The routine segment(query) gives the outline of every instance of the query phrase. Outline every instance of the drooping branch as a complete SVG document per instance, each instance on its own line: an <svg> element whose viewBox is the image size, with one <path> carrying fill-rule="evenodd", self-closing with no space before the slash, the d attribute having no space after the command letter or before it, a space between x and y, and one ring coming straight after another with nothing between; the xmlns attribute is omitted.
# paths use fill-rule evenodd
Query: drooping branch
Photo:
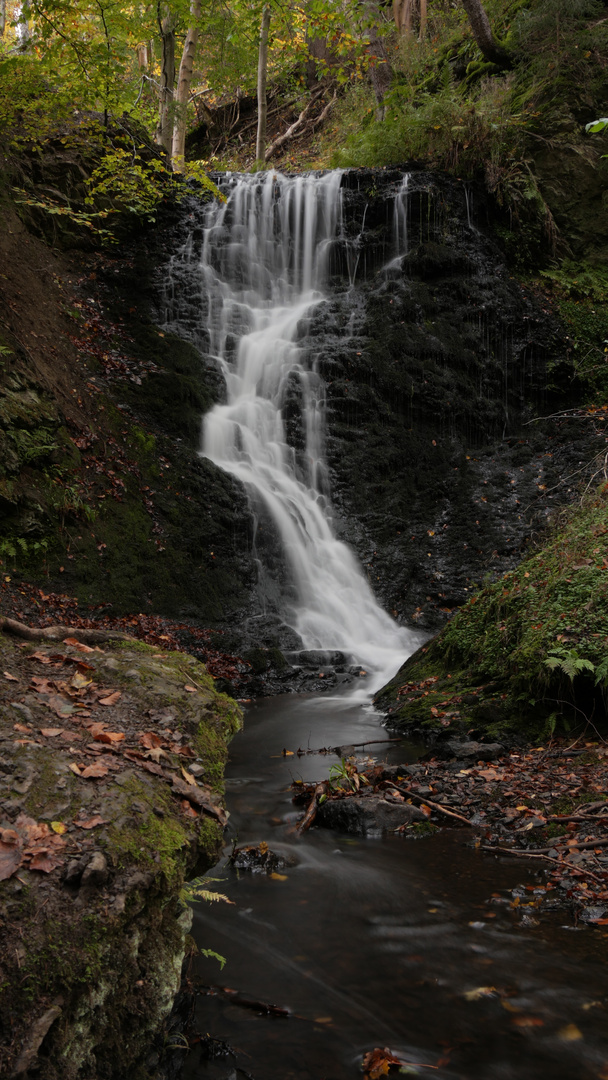
<svg viewBox="0 0 608 1080"><path fill-rule="evenodd" d="M490 26L489 20L480 0L461 0L468 17L471 28L477 44L486 60L502 68L510 68L512 64L512 59L508 52L495 37Z"/></svg>
<svg viewBox="0 0 608 1080"><path fill-rule="evenodd" d="M264 156L264 161L269 161L274 154L287 142L295 136L301 129L307 121L314 106L322 95L323 91L319 91L311 97L305 108L301 111L296 121L282 134L277 137L266 150Z"/></svg>

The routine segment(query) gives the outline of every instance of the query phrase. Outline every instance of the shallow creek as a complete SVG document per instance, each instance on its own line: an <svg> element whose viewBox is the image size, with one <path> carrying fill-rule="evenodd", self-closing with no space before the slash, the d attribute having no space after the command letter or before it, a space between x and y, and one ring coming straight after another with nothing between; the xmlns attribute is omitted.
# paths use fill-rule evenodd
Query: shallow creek
<svg viewBox="0 0 608 1080"><path fill-rule="evenodd" d="M262 1015L221 995L197 995L197 1028L229 1043L237 1057L207 1061L196 1046L188 1056L183 1080L234 1080L247 1075L260 1080L347 1080L361 1076L362 1055L375 1047L388 1047L414 1064L408 1074L455 1080L579 1080L608 1078L608 1039L605 955L608 936L601 928L574 929L569 914L525 907L535 896L524 887L545 880L535 863L491 858L473 849L468 831L450 828L415 842L395 835L361 839L314 827L301 838L293 830L299 815L291 803L291 779L324 779L337 755L283 756L282 751L352 744L386 737L373 710L352 690L339 697L287 696L259 701L248 709L244 731L233 740L227 775L227 800L231 815L224 858L210 876L222 879L209 887L227 894L234 904L196 904L193 934L200 948L214 949L228 960L222 973L216 960L196 957L191 974L197 987L231 987L243 998L288 1007L289 1018ZM240 845L267 842L271 849L295 861L283 871L285 880L233 870L226 863L234 837ZM405 743L367 747L365 751L393 762L415 761L423 748Z"/></svg>

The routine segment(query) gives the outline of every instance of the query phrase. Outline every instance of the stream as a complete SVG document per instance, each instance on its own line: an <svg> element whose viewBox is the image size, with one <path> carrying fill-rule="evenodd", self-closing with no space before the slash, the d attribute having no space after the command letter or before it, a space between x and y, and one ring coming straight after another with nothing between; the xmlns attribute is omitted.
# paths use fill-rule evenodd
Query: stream
<svg viewBox="0 0 608 1080"><path fill-rule="evenodd" d="M226 780L230 816L224 859L208 876L219 879L207 887L227 894L233 905L196 903L193 934L200 948L212 949L227 959L222 972L214 958L196 957L190 974L198 991L195 1027L229 1043L237 1057L206 1061L196 1047L189 1055L183 1080L234 1080L248 1074L259 1080L350 1080L361 1076L361 1061L366 1051L385 1046L419 1067L410 1072L449 1080L574 1080L607 1077L606 978L600 951L606 936L600 929L574 929L569 913L544 911L536 923L529 886L546 879L533 862L492 859L473 849L469 832L455 827L416 841L396 836L357 838L314 827L300 838L293 829L300 812L291 804L291 778L322 779L338 757L334 754L297 756L298 749L334 746L388 737L359 691L341 696L286 696L258 701L248 709L244 730L233 740ZM234 839L240 846L262 842L291 862L278 877L234 870L227 862ZM360 750L393 763L416 760L424 748L405 742ZM289 1009L289 1018L267 1015L203 988L228 987L250 1002L268 1003Z"/></svg>

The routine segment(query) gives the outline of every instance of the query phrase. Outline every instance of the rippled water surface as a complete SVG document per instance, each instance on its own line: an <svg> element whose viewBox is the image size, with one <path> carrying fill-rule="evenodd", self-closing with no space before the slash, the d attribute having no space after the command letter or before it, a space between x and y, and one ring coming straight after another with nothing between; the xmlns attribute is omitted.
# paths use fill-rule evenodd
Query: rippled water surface
<svg viewBox="0 0 608 1080"><path fill-rule="evenodd" d="M351 698L282 697L256 703L248 710L245 729L232 743L226 790L231 817L227 836L242 845L266 840L272 850L294 859L283 880L233 871L223 862L211 873L223 881L210 886L229 895L235 905L196 905L193 934L201 948L211 948L228 959L223 972L215 960L197 957L191 973L198 987L214 985L238 990L240 997L288 1007L289 1019L267 1016L233 1003L227 995L197 997L196 1027L230 1043L237 1057L206 1062L197 1047L188 1055L185 1080L235 1080L248 1074L258 1080L344 1080L361 1076L361 1058L370 1048L387 1046L412 1063L411 1074L447 1080L608 1080L607 935L602 927L576 930L564 912L538 913L524 906L535 898L522 888L519 906L511 906L514 888L545 881L535 863L486 857L468 845L472 838L466 829L448 829L416 843L395 836L361 840L315 827L301 838L294 835L295 812L288 789L292 778L324 779L336 755L283 757L282 750L345 744L386 737L373 710ZM416 759L422 748L404 743L399 747L371 746L365 750L394 762ZM525 925L533 915L539 925Z"/></svg>

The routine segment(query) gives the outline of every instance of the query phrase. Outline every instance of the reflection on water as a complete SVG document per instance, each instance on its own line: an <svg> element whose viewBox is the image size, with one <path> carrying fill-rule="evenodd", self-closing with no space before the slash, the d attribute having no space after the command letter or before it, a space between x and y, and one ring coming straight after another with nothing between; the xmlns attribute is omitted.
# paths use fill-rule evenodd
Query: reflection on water
<svg viewBox="0 0 608 1080"><path fill-rule="evenodd" d="M227 789L231 814L229 836L242 844L266 840L273 850L294 858L297 864L285 870L286 880L234 872L221 863L212 874L225 880L214 887L230 896L235 905L197 905L193 932L199 945L228 958L223 973L215 961L198 957L192 970L195 982L236 988L243 997L289 1007L289 1019L257 1015L222 996L198 997L197 1027L229 1042L239 1055L226 1061L204 1061L196 1047L188 1057L184 1080L234 1080L248 1074L258 1080L348 1080L361 1076L361 1057L375 1046L387 1046L418 1066L417 1074L445 1080L608 1080L605 959L608 936L600 927L572 931L563 915L544 914L538 926L526 926L526 896L517 907L491 901L493 893L505 898L521 882L532 883L540 870L528 863L501 864L466 846L470 834L451 829L415 843L394 836L366 841L315 828L299 839L292 828L298 816L290 801L291 778L324 778L336 756L284 757L281 751L359 742L385 736L373 711L346 698L287 697L256 703L248 712L245 731L232 742ZM377 746L392 761L414 760L422 748L404 744L398 749Z"/></svg>

